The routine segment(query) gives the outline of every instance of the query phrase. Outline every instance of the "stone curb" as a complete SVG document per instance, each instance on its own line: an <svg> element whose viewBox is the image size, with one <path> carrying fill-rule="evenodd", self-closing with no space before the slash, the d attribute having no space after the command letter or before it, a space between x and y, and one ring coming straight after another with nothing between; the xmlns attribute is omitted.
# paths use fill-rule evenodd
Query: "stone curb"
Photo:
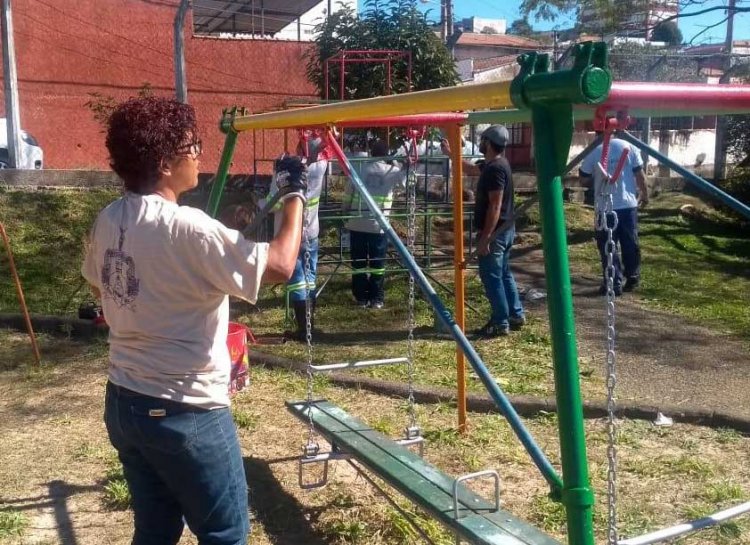
<svg viewBox="0 0 750 545"><path fill-rule="evenodd" d="M640 405L632 402L618 402L616 415L627 418L654 421L660 411L677 422L719 428L729 428L744 433L750 433L750 419L737 414L709 411L694 407L684 407ZM108 327L94 325L92 321L60 316L32 315L31 320L35 331L56 335L63 335L82 340L107 336ZM379 380L359 375L340 373L328 373L328 377L334 384L345 387L358 388L382 395L404 398L408 397L407 385L396 382ZM534 416L544 412L557 412L556 401L552 398L543 398L531 396L507 396L520 416ZM250 362L301 373L307 372L304 363L250 349ZM456 402L455 392L446 388L417 386L414 390L415 401L423 403ZM496 405L487 397L470 393L467 397L467 409L479 413L498 412ZM584 418L604 418L607 414L606 403L598 401L583 401ZM22 314L0 314L0 328L8 328L24 332L26 329Z"/></svg>
<svg viewBox="0 0 750 545"><path fill-rule="evenodd" d="M750 433L750 419L736 414L708 411L693 407L684 407L640 405L632 402L618 402L616 413L619 417L651 421L655 421L659 412L670 417L676 422L706 426L714 428L730 428L743 433ZM327 377L336 385L361 389L388 396L406 398L408 394L407 386L402 383L380 380L358 375L342 373L328 373ZM508 397L516 411L522 416L534 416L544 412L557 412L556 399L521 395ZM280 368L301 373L306 372L306 364L255 350L250 350L250 361L274 368ZM456 402L456 393L448 388L416 386L414 390L414 398L418 403ZM467 397L467 409L478 413L499 412L495 404L490 398L470 393ZM583 401L584 418L604 418L608 415L605 401Z"/></svg>

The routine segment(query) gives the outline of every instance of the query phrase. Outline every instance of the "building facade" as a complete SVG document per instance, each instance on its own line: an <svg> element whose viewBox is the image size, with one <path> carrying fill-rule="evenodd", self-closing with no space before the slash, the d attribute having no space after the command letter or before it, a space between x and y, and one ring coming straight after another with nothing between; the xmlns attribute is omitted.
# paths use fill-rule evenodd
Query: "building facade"
<svg viewBox="0 0 750 545"><path fill-rule="evenodd" d="M611 0L605 5L593 5L589 4L581 8L579 15L579 25L587 32L615 31L619 34L650 39L654 29L662 20L679 16L679 0Z"/></svg>
<svg viewBox="0 0 750 545"><path fill-rule="evenodd" d="M44 151L46 168L69 169L107 169L108 163L101 123L94 119L92 104L111 98L119 101L138 94L146 85L157 95L175 96L173 44L173 26L178 0L76 0L74 10L69 0L14 0L13 5L18 81L22 128L35 136ZM224 138L217 128L223 109L235 105L245 106L252 112L281 108L287 101L308 99L317 93L305 77L304 57L311 44L273 40L225 40L195 35L192 11L184 27L188 101L196 107L204 148L201 169L208 172L216 170ZM232 172L252 172L254 158L270 158L283 150L284 131L259 131L256 135L247 134L240 137Z"/></svg>

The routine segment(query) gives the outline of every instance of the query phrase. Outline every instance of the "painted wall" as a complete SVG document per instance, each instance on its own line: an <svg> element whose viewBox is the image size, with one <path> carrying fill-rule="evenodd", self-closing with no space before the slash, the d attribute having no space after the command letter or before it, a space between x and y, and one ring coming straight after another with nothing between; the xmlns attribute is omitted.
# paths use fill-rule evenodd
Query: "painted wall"
<svg viewBox="0 0 750 545"><path fill-rule="evenodd" d="M145 82L149 84L157 95L174 96L173 21L178 0L76 0L74 9L70 0L15 0L13 4L22 127L38 139L45 152L45 166L49 168L108 168L108 161L101 128L85 105L92 92L121 99L135 95ZM315 91L305 78L303 56L310 44L275 41L223 40L192 37L190 14L185 26L188 101L196 107L204 146L202 170L214 171L218 163L224 137L217 128L223 108L236 104L243 105L256 112L280 107L285 100L311 97ZM251 172L254 149L263 157L272 157L283 150L283 131L269 131L266 135L257 134L254 147L252 135L241 135L232 171Z"/></svg>
<svg viewBox="0 0 750 545"><path fill-rule="evenodd" d="M284 28L275 35L273 39L284 40L295 40L310 41L317 37L313 29L326 18L328 7L328 1L323 0L303 15L299 20L299 28L296 22L291 24ZM335 13L345 8L350 8L356 15L357 11L357 0L336 0L331 2L331 12Z"/></svg>
<svg viewBox="0 0 750 545"><path fill-rule="evenodd" d="M709 173L714 162L715 130L710 129L688 131L673 130L665 131L651 131L649 145L683 166L694 171L700 175ZM578 132L573 134L573 140L569 156L569 161L577 155L595 138L595 132L585 133ZM660 176L678 176L664 167L656 171L657 163L654 159L650 159L651 170Z"/></svg>

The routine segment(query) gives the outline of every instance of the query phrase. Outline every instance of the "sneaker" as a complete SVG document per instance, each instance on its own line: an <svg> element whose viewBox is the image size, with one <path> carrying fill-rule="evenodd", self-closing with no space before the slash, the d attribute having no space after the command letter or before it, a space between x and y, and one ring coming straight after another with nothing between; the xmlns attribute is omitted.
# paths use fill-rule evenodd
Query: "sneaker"
<svg viewBox="0 0 750 545"><path fill-rule="evenodd" d="M517 330L522 328L527 322L525 316L521 315L522 316L509 317L509 326L511 330Z"/></svg>
<svg viewBox="0 0 750 545"><path fill-rule="evenodd" d="M510 328L507 326L501 326L490 321L481 328L478 329L473 332L476 335L486 338L492 338L496 337L505 336L510 333Z"/></svg>
<svg viewBox="0 0 750 545"><path fill-rule="evenodd" d="M627 292L631 292L633 291L639 286L640 282L638 278L628 278L625 283L622 289L622 291Z"/></svg>
<svg viewBox="0 0 750 545"><path fill-rule="evenodd" d="M384 302L382 301L371 301L370 304L370 308L374 309L379 310L384 308Z"/></svg>
<svg viewBox="0 0 750 545"><path fill-rule="evenodd" d="M370 304L369 301L365 300L357 300L356 303L356 305L360 308L364 309L369 307Z"/></svg>

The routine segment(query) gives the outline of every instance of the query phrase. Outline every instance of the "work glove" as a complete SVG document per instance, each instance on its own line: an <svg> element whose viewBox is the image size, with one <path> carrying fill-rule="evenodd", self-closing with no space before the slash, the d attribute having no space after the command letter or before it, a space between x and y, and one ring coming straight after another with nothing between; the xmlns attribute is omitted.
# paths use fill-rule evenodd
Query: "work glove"
<svg viewBox="0 0 750 545"><path fill-rule="evenodd" d="M305 204L306 200L305 193L307 189L307 167L299 156L285 155L275 161L274 166L274 183L278 189L279 200L282 202L290 198L299 197Z"/></svg>

